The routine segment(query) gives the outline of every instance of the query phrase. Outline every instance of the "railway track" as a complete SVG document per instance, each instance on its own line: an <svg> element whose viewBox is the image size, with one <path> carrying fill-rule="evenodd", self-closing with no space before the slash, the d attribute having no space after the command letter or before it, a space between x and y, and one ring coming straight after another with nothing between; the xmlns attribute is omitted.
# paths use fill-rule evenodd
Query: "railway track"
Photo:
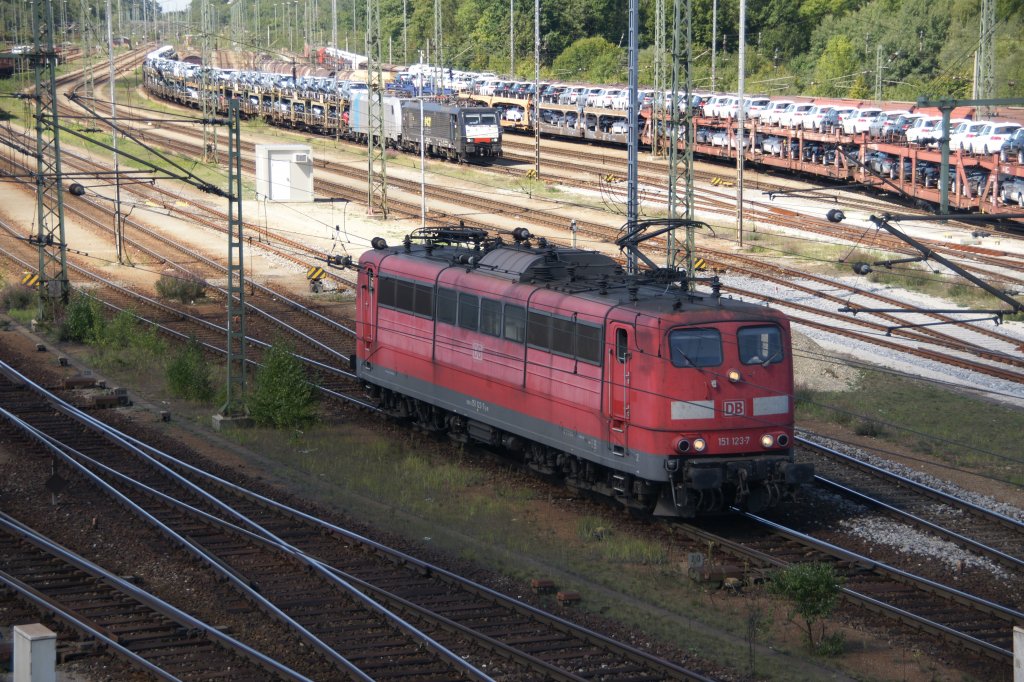
<svg viewBox="0 0 1024 682"><path fill-rule="evenodd" d="M419 209L418 205L414 206L415 210L411 211L410 214L418 216L419 214ZM984 644L976 643L980 648L985 648ZM362 194L360 193L355 193L355 196L358 197ZM926 629L930 627L936 627L934 626L924 626ZM560 224L564 227L564 221ZM994 646L998 647L998 643ZM339 187L342 185L336 185ZM994 656L992 657L996 657L998 656ZM418 191L418 186L417 189Z"/></svg>
<svg viewBox="0 0 1024 682"><path fill-rule="evenodd" d="M901 254L918 255L903 242L887 234L866 235L864 230L857 227L833 224L824 219L799 215L780 207L748 200L750 219L818 234L833 240L838 236L868 248L875 248ZM1024 269L1003 250L941 242L929 242L929 246L939 252L948 251L953 257L968 258L976 262L1003 271L986 273L1005 286L1024 285ZM612 194L624 194L624 190L601 180L585 180L591 176L601 174L594 170L608 164L610 159L606 155L575 151L574 155L585 160L583 164L548 159L548 165L567 171L557 179L562 184L575 185ZM699 204L710 210L732 214L735 210L735 196L705 186L697 198ZM640 166L652 172L641 177L641 181L646 187L643 192L651 195L652 188L664 184L664 163L642 161ZM766 192L782 190L789 187L765 184L763 188ZM525 175L527 170L503 167L505 173ZM878 203L878 209L884 213L893 210L893 204ZM510 159L533 163L532 157L510 155ZM623 175L620 159L612 159L619 175ZM709 180L718 175L712 172L698 174ZM865 210L865 203L858 199L857 210ZM652 194L650 198L666 201L664 196L658 197ZM1008 275L1006 269L1018 272L1016 276ZM324 168L330 168L332 164L324 161ZM901 213L912 212L901 208Z"/></svg>
<svg viewBox="0 0 1024 682"><path fill-rule="evenodd" d="M766 180L775 169L760 167L755 163L746 165L745 187L769 195L829 193L823 197L835 206L880 213L898 213L906 215L932 216L935 212L921 209L913 201L879 200L873 192L886 191L886 186L862 186L859 191L845 183L839 187L787 177L783 183ZM567 158L562 163L553 158L551 164L576 170L581 166L589 176L598 168L600 172L616 175L625 175L625 150L604 148L594 152L593 146L579 141L560 140L546 150L550 156ZM713 158L704 158L696 163L702 167L695 170L695 179L704 182L716 180L733 184L736 179L735 160L730 159L723 163ZM534 164L534 148L532 140L526 143L514 135L506 134L503 139L504 158L527 164ZM638 162L639 169L657 184L663 184L667 178L667 160L648 160L641 158ZM950 217L950 224L969 230L976 229L976 224L958 221L955 214ZM1019 239L1019 231L999 231L999 235L1011 239ZM702 186L701 191L715 191ZM894 196L899 196L896 189L892 188Z"/></svg>
<svg viewBox="0 0 1024 682"><path fill-rule="evenodd" d="M272 290L264 288L257 302L246 303L256 316L246 330L246 362L254 370L259 368L263 354L286 333L297 344L294 353L319 378L316 387L320 393L366 409L375 409L361 398L359 384L348 367L348 358L315 337L318 333L342 335L351 343L336 323L317 314L302 314L301 305L287 298L276 300ZM196 339L205 350L226 357L227 329L224 325L224 306L216 304L191 312L154 299L129 287L120 285L69 259L68 269L98 286L90 295L114 314L127 312L141 322L154 327L162 334L178 342ZM0 247L1 252L20 269L32 270L31 249L17 244L11 247ZM7 223L0 221L0 229L11 235L17 235Z"/></svg>
<svg viewBox="0 0 1024 682"><path fill-rule="evenodd" d="M830 222L822 217L815 217L797 213L783 207L745 198L745 211L751 220L812 233L834 240L838 238L869 248L900 254L920 255L905 243L886 233L866 234L865 229ZM615 164L608 164L607 156L579 151L571 155L582 162L550 160L545 165L563 170L565 174L557 177L559 183L593 189L599 187L604 191L624 195L625 189L616 189L599 180L587 180L593 176L600 176L610 166L621 177L624 173L624 159ZM967 244L957 244L943 241L927 240L926 244L937 252L956 258L1016 272L1015 277L1004 273L994 275L1008 284L1024 284L1024 268L1004 250ZM731 216L735 213L735 195L710 187L702 186L696 200L696 208ZM929 216L934 214L904 208L890 203L860 201L849 205L860 212L871 210L879 214L894 213ZM667 180L665 165L651 162L641 162L641 168L648 164L649 173L639 176L640 183L650 192L652 187L664 185ZM785 186L776 186L755 182L753 189L763 189L765 193L793 189ZM533 158L523 155L506 154L504 158L532 164ZM719 177L715 172L700 172L695 175L698 180L709 181ZM1009 239L1015 239L1014 235L1005 235Z"/></svg>
<svg viewBox="0 0 1024 682"><path fill-rule="evenodd" d="M1024 572L1024 522L1012 518L910 479L886 468L848 455L804 437L797 437L799 460L814 463L818 485L890 515L898 520L945 539L966 550L1001 564L1014 573L1008 581L1019 585ZM1005 600L1007 585L1001 585L995 591Z"/></svg>
<svg viewBox="0 0 1024 682"><path fill-rule="evenodd" d="M842 596L848 603L897 621L952 645L988 657L1007 670L1012 662L1012 627L1024 624L1024 613L917 576L752 514L739 512L728 519L728 525L707 523L703 527L691 526L678 530L683 536L730 556L733 563L717 569L727 573L746 566L769 571L802 562L819 562L831 565L842 581Z"/></svg>
<svg viewBox="0 0 1024 682"><path fill-rule="evenodd" d="M0 391L0 403L21 422L33 424L58 451L67 477L91 478L95 487L113 486L118 493L177 544L188 547L221 573L268 616L288 624L318 653L361 679L435 679L439 675L492 680L491 674L510 679L599 680L706 680L704 676L509 598L442 569L386 547L337 526L230 483L113 430L62 401L4 365L5 390Z"/></svg>
<svg viewBox="0 0 1024 682"><path fill-rule="evenodd" d="M914 341L934 343L949 350L996 362L1019 366L1021 361L1011 351L1020 347L1019 341L973 325L970 330L999 341L1011 352L994 352L981 344L967 344L931 329L925 329L923 334L900 330L898 335ZM847 336L902 352L909 352L939 362L944 362L1016 383L1022 382L1021 374L1013 369L980 363L972 359L913 347L879 338L875 335L858 334L850 330L843 330ZM811 326L834 332L838 327L812 319L824 317L833 319L849 325L851 318L800 304L776 300L802 315L805 322ZM774 277L774 281L785 287L801 289L822 297L821 289L796 284L794 278L814 279L828 287L837 288L844 286L834 281L788 271L776 266L771 269L783 275ZM743 269L760 279L765 279L763 263L737 255L718 252L714 257L731 262L734 269ZM867 321L862 317L851 322L888 336L899 321L890 316L883 316L891 324L885 325ZM465 203L465 199L459 191L431 188L431 198L454 203ZM478 208L483 205L499 215L512 214L507 204L501 201L474 199L474 206ZM353 196L351 189L321 178L318 189L327 193ZM606 240L616 236L613 231L600 225L585 223L577 226ZM285 237L286 249L278 249L279 253L285 250L290 260L299 261L294 254L297 249L309 253L309 248ZM195 153L193 146L178 140L166 140L163 144L184 154ZM362 173L342 165L326 163L335 171L358 178ZM555 229L564 229L564 217L551 217L540 221ZM414 183L394 179L393 184L411 193L419 188ZM910 310L910 306L876 295L870 295L874 299ZM768 300L765 296L749 292L736 291L741 294ZM831 301L842 304L848 302L832 294ZM859 290L846 286L849 294L861 294ZM326 259L325 254L312 254L314 260ZM543 217L533 213L531 221L536 222ZM948 316L941 316L943 322L952 322ZM749 264L737 268L737 261ZM210 225L218 229L225 230L217 225Z"/></svg>
<svg viewBox="0 0 1024 682"><path fill-rule="evenodd" d="M310 680L304 676L188 614L115 574L65 548L8 515L0 512L0 583L24 600L49 613L68 626L158 679L169 680L206 680L211 678L259 682L263 680Z"/></svg>

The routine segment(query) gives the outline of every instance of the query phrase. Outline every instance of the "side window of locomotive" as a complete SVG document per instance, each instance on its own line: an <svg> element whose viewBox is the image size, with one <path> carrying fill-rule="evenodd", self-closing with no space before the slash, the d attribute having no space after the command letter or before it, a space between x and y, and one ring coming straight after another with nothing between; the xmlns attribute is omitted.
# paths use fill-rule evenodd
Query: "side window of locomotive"
<svg viewBox="0 0 1024 682"><path fill-rule="evenodd" d="M381 277L378 281L378 299L379 305L394 308L396 305L396 287L397 281L391 278Z"/></svg>
<svg viewBox="0 0 1024 682"><path fill-rule="evenodd" d="M401 310L412 310L413 306L415 288L412 282L400 280L396 280L396 290L395 307Z"/></svg>
<svg viewBox="0 0 1024 682"><path fill-rule="evenodd" d="M602 357L601 349L602 347L602 327L590 325L583 323L577 322L575 327L576 331L576 355L578 359L588 363L601 365Z"/></svg>
<svg viewBox="0 0 1024 682"><path fill-rule="evenodd" d="M715 329L689 329L685 330L675 330L669 333L669 340L672 364L678 367L713 367L721 365L723 360L721 337L719 331Z"/></svg>
<svg viewBox="0 0 1024 682"><path fill-rule="evenodd" d="M550 348L553 353L573 357L575 352L575 338L574 340L575 326L573 320L556 317L550 318L551 326L551 344Z"/></svg>
<svg viewBox="0 0 1024 682"><path fill-rule="evenodd" d="M457 294L454 290L445 288L438 288L437 292L436 309L436 321L455 325L457 320Z"/></svg>
<svg viewBox="0 0 1024 682"><path fill-rule="evenodd" d="M502 334L502 316L501 303L495 300L486 298L480 299L480 332L492 336L500 337Z"/></svg>
<svg viewBox="0 0 1024 682"><path fill-rule="evenodd" d="M378 281L378 297L379 305L425 317L431 317L433 312L433 286L403 280L381 277Z"/></svg>
<svg viewBox="0 0 1024 682"><path fill-rule="evenodd" d="M522 343L525 341L526 333L526 312L524 307L515 305L505 305L504 312L504 338L515 342Z"/></svg>
<svg viewBox="0 0 1024 682"><path fill-rule="evenodd" d="M621 363L625 363L628 353L628 334L626 329L618 328L616 332L615 342L616 346L616 358Z"/></svg>
<svg viewBox="0 0 1024 682"><path fill-rule="evenodd" d="M550 349L551 319L550 317L542 313L535 312L531 310L528 314L527 339L528 345L538 348L546 350Z"/></svg>
<svg viewBox="0 0 1024 682"><path fill-rule="evenodd" d="M424 317L431 318L433 314L433 286L417 283L415 283L415 290L414 307L411 312Z"/></svg>
<svg viewBox="0 0 1024 682"><path fill-rule="evenodd" d="M479 313L480 305L478 296L460 293L458 301L459 305L458 325L463 328L474 331L478 330L479 318Z"/></svg>
<svg viewBox="0 0 1024 682"><path fill-rule="evenodd" d="M737 337L740 362L744 364L759 364L766 365L781 362L784 358L781 330L776 326L772 325L741 328L738 332Z"/></svg>

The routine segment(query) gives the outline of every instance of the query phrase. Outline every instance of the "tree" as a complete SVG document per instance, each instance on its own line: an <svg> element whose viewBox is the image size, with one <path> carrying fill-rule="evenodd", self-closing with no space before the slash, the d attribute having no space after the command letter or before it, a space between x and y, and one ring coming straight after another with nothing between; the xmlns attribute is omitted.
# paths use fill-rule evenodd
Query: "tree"
<svg viewBox="0 0 1024 682"><path fill-rule="evenodd" d="M846 92L850 86L850 82L858 68L858 62L855 50L850 40L842 35L836 35L829 39L825 51L818 60L815 70L815 83L814 90L817 95L836 97Z"/></svg>
<svg viewBox="0 0 1024 682"><path fill-rule="evenodd" d="M788 615L791 620L797 615L804 620L809 650L813 652L820 651L820 644L826 640L824 623L821 624L820 633L817 640L814 635L814 624L830 616L837 605L840 593L840 579L835 573L832 565L824 563L801 563L788 566L775 572L769 585L769 591L792 601L792 607Z"/></svg>
<svg viewBox="0 0 1024 682"><path fill-rule="evenodd" d="M852 99L858 99L863 100L869 98L871 95L864 73L861 73L857 75L846 96Z"/></svg>
<svg viewBox="0 0 1024 682"><path fill-rule="evenodd" d="M316 395L302 364L295 356L287 343L275 343L266 353L262 367L256 373L253 390L247 402L252 417L258 425L279 428L300 428L316 421Z"/></svg>
<svg viewBox="0 0 1024 682"><path fill-rule="evenodd" d="M608 81L622 80L625 72L623 65L624 54L622 50L603 38L594 37L577 40L555 59L553 68L558 78L566 80L607 82Z"/></svg>

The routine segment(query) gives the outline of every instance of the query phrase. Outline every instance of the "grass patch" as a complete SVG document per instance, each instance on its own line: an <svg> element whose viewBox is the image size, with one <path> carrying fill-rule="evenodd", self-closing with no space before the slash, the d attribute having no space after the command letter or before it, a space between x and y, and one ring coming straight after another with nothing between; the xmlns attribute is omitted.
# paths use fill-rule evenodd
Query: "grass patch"
<svg viewBox="0 0 1024 682"><path fill-rule="evenodd" d="M155 285L157 293L162 297L188 304L205 297L207 283L197 274L190 273L187 275L181 276L166 274L162 274Z"/></svg>
<svg viewBox="0 0 1024 682"><path fill-rule="evenodd" d="M38 291L19 284L4 285L0 293L0 304L10 317L20 323L27 325L35 318L39 304Z"/></svg>
<svg viewBox="0 0 1024 682"><path fill-rule="evenodd" d="M1024 432L1024 414L1021 410L987 401L925 382L877 371L864 370L857 390L836 392L801 389L796 394L797 424L804 420L822 420L849 427L859 435L872 437L951 466L972 469L989 476L1018 485L1024 482L1024 457L1019 444L1019 434Z"/></svg>

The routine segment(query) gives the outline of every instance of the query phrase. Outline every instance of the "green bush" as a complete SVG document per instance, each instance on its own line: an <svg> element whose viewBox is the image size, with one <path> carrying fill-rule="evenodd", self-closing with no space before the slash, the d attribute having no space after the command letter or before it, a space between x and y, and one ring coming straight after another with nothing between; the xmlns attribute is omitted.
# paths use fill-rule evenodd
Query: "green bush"
<svg viewBox="0 0 1024 682"><path fill-rule="evenodd" d="M300 428L315 422L317 396L305 373L302 363L294 355L289 345L276 342L266 354L262 366L256 373L254 387L247 401L250 414L258 425L279 428Z"/></svg>
<svg viewBox="0 0 1024 682"><path fill-rule="evenodd" d="M36 305L38 298L37 292L24 286L18 285L7 285L0 293L0 303L6 311L17 310L24 310L29 309Z"/></svg>
<svg viewBox="0 0 1024 682"><path fill-rule="evenodd" d="M837 640L835 636L827 636L822 621L818 636L814 634L814 624L825 619L832 614L838 602L840 594L840 577L836 575L832 565L825 563L799 563L793 564L773 572L769 586L769 591L790 600L792 604L789 614L791 620L798 616L803 618L808 647L811 652L834 652L838 646L841 652L841 637Z"/></svg>
<svg viewBox="0 0 1024 682"><path fill-rule="evenodd" d="M877 422L870 420L862 420L857 423L854 430L857 435L869 437L880 437L884 435L885 431L882 425Z"/></svg>
<svg viewBox="0 0 1024 682"><path fill-rule="evenodd" d="M159 295L165 298L178 301L187 304L204 297L207 285L205 281L197 275L191 274L182 276L163 274L156 283L155 287Z"/></svg>
<svg viewBox="0 0 1024 682"><path fill-rule="evenodd" d="M155 326L140 323L139 319L132 311L121 311L111 320L96 326L92 337L89 341L95 349L94 361L98 366L106 368L148 368L157 368L163 364L165 351L165 344L158 334Z"/></svg>
<svg viewBox="0 0 1024 682"><path fill-rule="evenodd" d="M166 372L169 389L173 395L189 400L200 402L209 402L214 396L214 390L211 378L211 368L199 342L193 337L185 347L171 360Z"/></svg>
<svg viewBox="0 0 1024 682"><path fill-rule="evenodd" d="M59 337L61 341L69 341L81 343L89 343L95 340L100 335L104 322L98 301L82 295L75 295L71 300L65 311L64 318L59 328Z"/></svg>

